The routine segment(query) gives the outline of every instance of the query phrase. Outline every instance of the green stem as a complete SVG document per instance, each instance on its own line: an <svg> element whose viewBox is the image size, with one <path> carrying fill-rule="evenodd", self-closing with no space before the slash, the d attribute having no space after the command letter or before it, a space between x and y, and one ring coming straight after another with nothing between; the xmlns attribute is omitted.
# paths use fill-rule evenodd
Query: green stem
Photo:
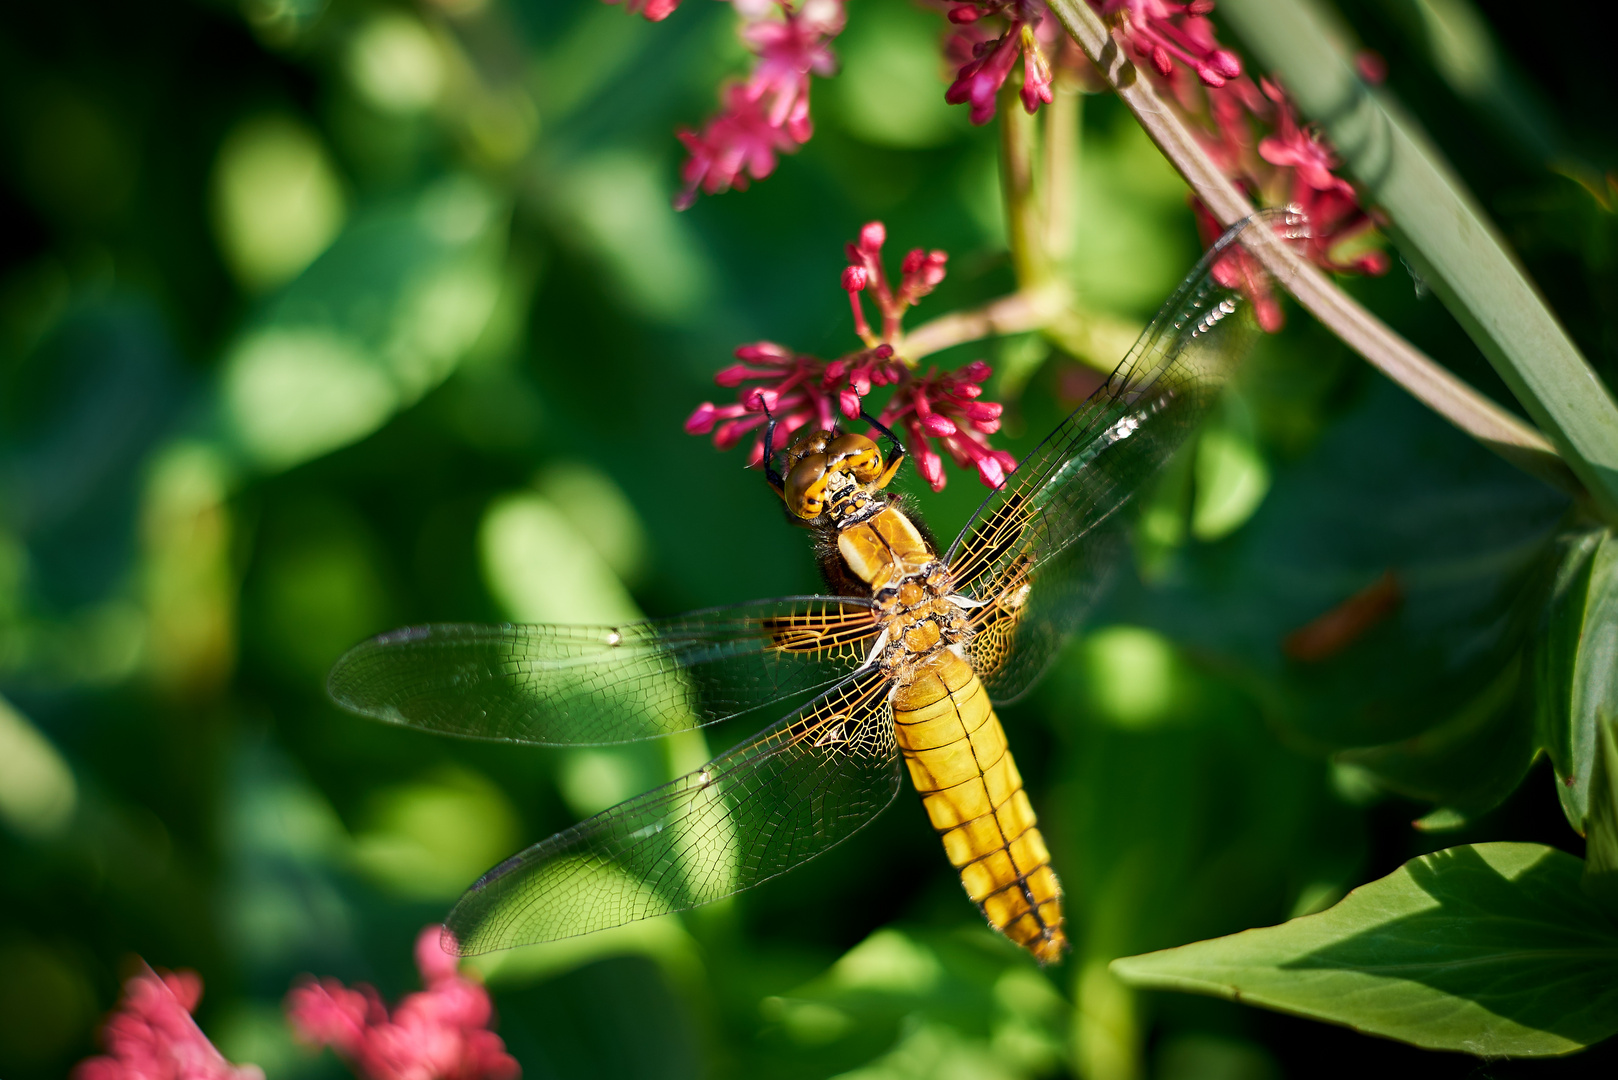
<svg viewBox="0 0 1618 1080"><path fill-rule="evenodd" d="M1558 488L1580 496L1585 489L1543 435L1432 360L1345 293L1323 273L1274 236L1256 232L1251 245L1255 256L1307 310L1364 358L1430 408L1515 465ZM1213 164L1169 102L1163 99L1127 58L1105 24L1085 0L1050 0L1051 9L1142 125L1144 130L1217 219L1227 226L1253 213L1253 205Z"/></svg>
<svg viewBox="0 0 1618 1080"><path fill-rule="evenodd" d="M1040 289L1052 278L1051 269L1044 246L1045 226L1038 190L1036 160L1037 129L1034 118L1025 113L1012 83L1008 79L999 100L998 119L1001 142L1001 163L1003 195L1007 218L1008 243L1020 291Z"/></svg>

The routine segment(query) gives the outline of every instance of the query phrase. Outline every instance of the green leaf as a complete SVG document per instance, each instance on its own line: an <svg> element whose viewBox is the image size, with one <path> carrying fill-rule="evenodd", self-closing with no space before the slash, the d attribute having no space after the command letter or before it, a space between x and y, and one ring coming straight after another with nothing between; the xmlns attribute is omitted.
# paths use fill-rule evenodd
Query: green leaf
<svg viewBox="0 0 1618 1080"><path fill-rule="evenodd" d="M1618 713L1618 539L1607 533L1573 541L1557 583L1569 583L1555 595L1542 653L1546 654L1542 670L1540 729L1559 781L1557 792L1570 824L1583 833L1592 807L1592 774L1597 756L1597 728Z"/></svg>
<svg viewBox="0 0 1618 1080"><path fill-rule="evenodd" d="M1385 878L1360 887L1330 910L1275 926L1115 961L1112 969L1125 981L1140 987L1208 994L1337 1024L1431 1049L1460 1051L1487 1057L1562 1055L1618 1033L1618 927L1580 890L1581 861L1555 849L1533 844L1490 843L1452 848L1415 859Z"/></svg>
<svg viewBox="0 0 1618 1080"><path fill-rule="evenodd" d="M1558 567L1533 650L1537 737L1551 760L1558 782L1558 795L1571 827L1582 832L1587 811L1590 774L1590 733L1573 705L1581 643L1584 633L1595 553L1601 546L1605 530L1590 530L1567 534L1557 539Z"/></svg>
<svg viewBox="0 0 1618 1080"><path fill-rule="evenodd" d="M220 390L223 419L231 437L252 466L273 473L363 439L445 379L474 347L493 313L500 290L500 264L504 246L504 212L494 196L474 180L450 176L431 185L417 198L375 207L350 225L328 250L249 321L225 353Z"/></svg>
<svg viewBox="0 0 1618 1080"><path fill-rule="evenodd" d="M1548 307L1485 212L1435 148L1405 120L1385 90L1374 90L1361 80L1336 42L1325 12L1305 0L1227 0L1219 10L1266 69L1278 74L1304 114L1322 123L1347 166L1391 219L1390 230L1402 251L1468 333L1536 423L1552 441L1609 520L1618 520L1618 404Z"/></svg>
<svg viewBox="0 0 1618 1080"><path fill-rule="evenodd" d="M1584 890L1610 914L1618 914L1618 738L1614 731L1614 721L1610 715L1603 715L1598 725L1590 789L1590 810L1585 822L1587 839L1586 860L1583 882Z"/></svg>
<svg viewBox="0 0 1618 1080"><path fill-rule="evenodd" d="M1423 818L1422 828L1432 831L1457 828L1501 803L1519 784L1534 760L1537 747L1528 711L1522 706L1523 662L1520 655L1506 662L1498 674L1483 687L1474 699L1437 726L1411 738L1379 746L1340 752L1335 759L1369 770L1383 787L1406 796L1438 804L1443 808Z"/></svg>

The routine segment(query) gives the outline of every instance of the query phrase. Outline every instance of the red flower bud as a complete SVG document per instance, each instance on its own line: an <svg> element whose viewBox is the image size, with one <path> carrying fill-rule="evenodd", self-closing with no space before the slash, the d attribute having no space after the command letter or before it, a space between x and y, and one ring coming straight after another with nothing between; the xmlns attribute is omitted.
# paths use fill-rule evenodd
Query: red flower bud
<svg viewBox="0 0 1618 1080"><path fill-rule="evenodd" d="M845 267L841 277L841 285L844 290L850 292L859 292L864 290L868 283L868 271L862 266L852 265Z"/></svg>
<svg viewBox="0 0 1618 1080"><path fill-rule="evenodd" d="M695 435L706 435L713 429L716 417L716 407L710 402L704 402L697 407L686 421L684 426L687 433Z"/></svg>

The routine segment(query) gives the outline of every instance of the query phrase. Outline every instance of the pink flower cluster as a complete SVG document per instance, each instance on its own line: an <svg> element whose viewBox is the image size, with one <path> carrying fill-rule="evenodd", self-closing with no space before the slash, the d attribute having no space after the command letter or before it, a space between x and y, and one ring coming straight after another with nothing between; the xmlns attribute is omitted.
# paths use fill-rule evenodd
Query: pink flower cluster
<svg viewBox="0 0 1618 1080"><path fill-rule="evenodd" d="M689 155L681 170L683 189L675 198L676 207L683 210L693 204L699 190L711 195L734 188L745 189L751 179L762 180L774 171L779 153L791 153L810 138L813 128L809 113L810 75L830 76L836 71L836 61L828 43L842 31L846 19L842 0L803 0L795 6L787 0L735 0L744 43L758 58L747 81L728 85L721 90L722 111L701 130L683 129L677 133ZM648 18L653 6L674 8L667 0L647 0Z"/></svg>
<svg viewBox="0 0 1618 1080"><path fill-rule="evenodd" d="M426 989L403 998L390 1014L376 990L363 984L350 989L334 978L307 979L289 992L284 1006L293 1031L303 1042L331 1047L367 1080L516 1080L521 1066L505 1050L502 1040L488 1028L493 1016L490 998L481 984L460 974L457 960L441 948L442 927L425 927L415 943L415 959Z"/></svg>
<svg viewBox="0 0 1618 1080"><path fill-rule="evenodd" d="M101 1038L109 1054L82 1061L74 1071L74 1080L263 1080L263 1073L256 1065L236 1066L227 1061L200 1030L191 1015L202 995L202 981L195 972L158 973L147 968L127 981L123 998L104 1024Z"/></svg>
<svg viewBox="0 0 1618 1080"><path fill-rule="evenodd" d="M1057 30L1042 0L970 0L952 5L947 16L958 27L946 44L946 55L958 73L944 96L949 104L970 103L970 122L982 126L996 114L997 95L1011 73L1020 54L1023 61L1023 77L1019 95L1028 114L1034 114L1041 105L1053 101L1051 67L1046 54L1056 41ZM998 36L987 32L983 20L992 18L1004 24Z"/></svg>
<svg viewBox="0 0 1618 1080"><path fill-rule="evenodd" d="M1294 107L1278 84L1245 76L1237 56L1220 45L1208 14L1214 7L1212 0L1176 3L1171 0L1089 0L1112 24L1117 36L1175 102L1214 163L1241 187L1267 205L1293 205L1307 221L1307 235L1302 242L1305 253L1324 270L1377 275L1386 272L1390 260L1377 249L1344 260L1335 254L1340 245L1365 233L1374 224L1348 181L1332 173L1341 163L1315 127L1300 125ZM1232 256L1219 267L1223 277L1253 276L1241 257ZM1279 327L1280 306L1259 298L1260 321ZM1219 234L1217 224L1201 205L1195 205L1205 241Z"/></svg>
<svg viewBox="0 0 1618 1080"><path fill-rule="evenodd" d="M871 222L847 248L848 264L840 280L850 299L856 332L866 347L830 362L769 341L740 346L735 354L739 362L716 374L717 385L740 389L735 402L719 406L704 401L685 423L688 434L712 435L718 449L729 449L753 433L749 464L758 467L763 461L763 428L771 416L778 422L775 449L784 449L798 430L833 429L841 419L857 420L865 408L863 399L877 387L894 386L894 391L878 418L884 425L906 431L905 441L919 472L936 492L946 485L940 450L963 468L974 468L985 485L998 486L1015 463L1013 455L990 448L987 437L999 430L1002 406L979 400L992 368L979 360L956 372L917 374L901 355L903 314L944 279L947 253L916 248L904 257L897 285L890 282L880 256L887 236L881 222ZM880 330L868 322L862 298L868 292L878 312Z"/></svg>

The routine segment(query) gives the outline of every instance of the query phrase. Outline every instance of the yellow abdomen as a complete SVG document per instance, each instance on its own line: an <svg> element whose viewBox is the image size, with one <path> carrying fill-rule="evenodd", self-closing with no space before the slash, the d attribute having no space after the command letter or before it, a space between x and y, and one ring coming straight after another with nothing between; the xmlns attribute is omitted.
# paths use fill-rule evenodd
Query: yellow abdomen
<svg viewBox="0 0 1618 1080"><path fill-rule="evenodd" d="M1045 964L1058 960L1067 947L1060 904L1061 889L1000 724L981 682L968 664L952 652L942 651L923 664L914 678L897 689L893 702L897 738L913 781L971 900L978 904L989 923Z"/></svg>

